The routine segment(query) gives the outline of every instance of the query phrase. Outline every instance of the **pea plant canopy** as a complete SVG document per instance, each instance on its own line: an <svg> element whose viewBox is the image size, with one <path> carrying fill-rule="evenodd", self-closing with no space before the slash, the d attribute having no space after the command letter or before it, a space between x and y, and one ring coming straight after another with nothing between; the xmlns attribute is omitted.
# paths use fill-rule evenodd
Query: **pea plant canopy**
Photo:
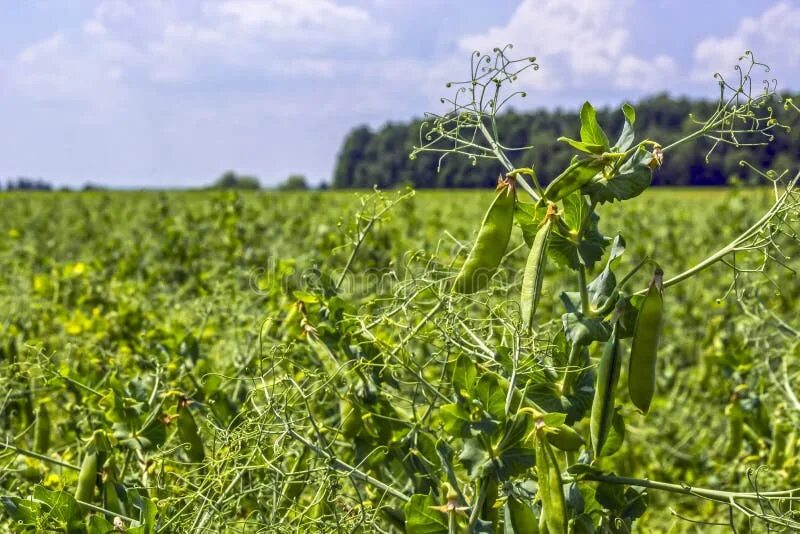
<svg viewBox="0 0 800 534"><path fill-rule="evenodd" d="M425 152L497 162L498 182L470 245L447 232L436 252L414 251L377 282L358 267L375 259L368 241L384 221L412 199L413 191L364 195L354 218L341 222L347 260L335 277L325 269L310 273L279 313L269 315L260 328L257 352L218 371L199 355L197 338L186 337L177 349L181 358L142 366L140 378L126 385L110 371L90 384L67 368L49 369L44 360L23 369L43 368L28 390L13 393L23 401L47 379L84 401L71 425L77 438L56 448L50 440L53 411L38 402L14 442L0 443L0 450L62 469L62 490L36 483L31 496L3 496L3 511L21 531L105 532L405 532L410 534L628 532L664 507L677 524L736 531L797 532L799 491L784 483L800 480L797 452L800 405L791 385L800 335L770 304L793 271L787 261L800 243L794 227L800 214L799 174L762 169L746 161L747 147L766 144L786 131L775 111L800 112L789 98L781 101L775 82L756 79L770 70L749 52L741 57L732 78L717 74L719 104L709 117L688 117L694 132L680 139L637 139L635 108L622 105L620 132L605 130L589 101L581 106L577 135L558 139L575 151L569 164L558 176L538 176L535 160L520 168L512 164L531 147L508 147L494 118L526 92L517 89L521 78L539 69L535 58L512 59L508 47L471 55L468 79L450 84L443 114L428 114L410 158ZM635 204L672 150L685 143L704 143L710 159L719 150L743 150L743 164L763 179L770 206L761 214L746 200L732 205L750 225L737 234L729 228L714 242L696 242L690 225L663 228L698 260L678 272L670 272L676 252L660 242L628 243L621 233L605 236L600 217L608 210L639 215L614 221L624 233L646 210ZM722 295L694 294L691 298L698 311L723 300L732 304L736 324L710 323L696 380L683 380L681 369L664 361L665 347L677 347L669 324L697 312L672 303L677 291L728 266L731 283ZM678 467L652 473L637 462L651 449L674 467L689 463L682 436L703 432L701 418L724 426L705 454L718 483L695 488L696 473ZM701 399L706 384L730 381L728 407L702 415L686 410L679 395ZM763 469L735 470L750 445L769 451L768 466L788 476L772 477ZM237 201L220 208L222 229L235 245L239 230L229 223L243 207ZM704 510L702 519L681 516L670 499ZM775 414L768 414L757 400L762 393L781 400ZM7 475L0 474L4 489L29 487ZM668 405L662 386L667 367L673 391ZM657 438L643 430L648 419L665 433ZM712 363L723 360L733 372L720 377ZM518 269L508 267L518 251L525 256ZM686 479L661 479L663 473L685 473Z"/></svg>

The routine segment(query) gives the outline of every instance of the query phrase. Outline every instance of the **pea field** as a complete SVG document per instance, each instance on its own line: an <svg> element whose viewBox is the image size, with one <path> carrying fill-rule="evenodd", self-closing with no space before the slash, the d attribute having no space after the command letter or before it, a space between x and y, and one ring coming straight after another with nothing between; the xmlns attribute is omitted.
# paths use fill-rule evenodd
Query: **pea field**
<svg viewBox="0 0 800 534"><path fill-rule="evenodd" d="M318 532L410 534L601 534L640 532L800 532L800 326L799 321L800 171L770 167L747 150L775 151L799 107L776 92L774 82L753 82L770 70L747 51L730 77L715 76L720 98L704 116L690 115L680 133L640 128L634 106L623 103L613 125L586 100L573 127L555 140L568 154L556 174L536 162L549 156L507 145L497 114L507 102L527 96L517 85L520 75L539 69L535 57L509 58L510 46L470 56L470 78L447 85L446 114L427 113L407 157L439 170L446 157L476 169L497 168L497 185L472 191L395 188L350 191L262 192L232 188L185 191L3 192L0 205L0 531L101 534ZM706 153L678 172L697 173L714 157L737 158L746 179L737 174L726 189L663 189L650 186L681 145Z"/></svg>
<svg viewBox="0 0 800 534"><path fill-rule="evenodd" d="M518 292L528 250L519 225L488 293L436 307L466 254L493 194L455 191L291 193L169 192L5 193L0 198L0 391L2 532L460 532L472 512L460 509L477 491L465 482L485 459L458 427L458 388L474 388L473 411L505 404L509 377L529 385L521 393L552 416L558 395L542 373L559 374L564 362L556 324L542 324L532 344L503 332L519 330ZM787 490L800 486L798 458L798 286L791 258L800 251L776 223L767 237L772 247L756 242L663 291L664 321L658 356L655 396L646 417L629 402L626 387L616 390L625 439L589 465L584 446L544 457L580 466L562 474L566 506L574 532L785 532L795 529L797 504ZM667 278L686 270L739 236L774 205L773 189L650 190L628 203L603 205L600 234L623 234L628 245L615 268L626 272L646 257L656 257ZM538 520L512 531L512 524L540 514L541 504L523 496L536 490L533 462L544 463L525 436L511 447L494 443L499 469L515 479L495 486L489 520L509 532L536 532ZM558 317L574 275L547 264L537 315ZM589 444L589 416L570 415L576 433ZM584 397L579 389L559 411L579 414ZM582 377L592 375L601 349L592 346ZM639 273L631 282L646 289L649 274ZM764 263L764 256L782 253L781 263ZM604 261L587 274L600 274Z"/></svg>

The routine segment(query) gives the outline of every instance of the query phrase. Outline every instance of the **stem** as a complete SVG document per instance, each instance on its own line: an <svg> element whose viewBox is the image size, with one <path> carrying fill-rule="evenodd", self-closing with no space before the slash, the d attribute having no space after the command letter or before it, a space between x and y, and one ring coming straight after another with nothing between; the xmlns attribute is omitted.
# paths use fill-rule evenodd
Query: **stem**
<svg viewBox="0 0 800 534"><path fill-rule="evenodd" d="M478 123L478 127L486 139L495 155L507 172L513 171L514 167L508 158L492 136L481 119ZM541 200L539 196L524 179L518 178L517 183L536 201Z"/></svg>
<svg viewBox="0 0 800 534"><path fill-rule="evenodd" d="M578 274L579 288L581 300L582 312L585 316L591 316L591 308L586 281L586 275L585 268L582 264L578 264Z"/></svg>
<svg viewBox="0 0 800 534"><path fill-rule="evenodd" d="M371 218L362 232L359 232L359 237L348 259L340 276L334 287L338 290L342 284L357 254L367 235L371 229L376 219L375 218Z"/></svg>
<svg viewBox="0 0 800 534"><path fill-rule="evenodd" d="M800 493L800 488L790 490L758 493L746 492L734 492L694 487L683 484L675 484L644 479L594 473L589 472L579 478L583 480L641 487L674 493L696 496L719 502L729 504L732 499L743 499L758 500L771 497L791 497L796 493Z"/></svg>
<svg viewBox="0 0 800 534"><path fill-rule="evenodd" d="M580 354L580 344L574 343L571 348L566 369L565 370L562 386L562 395L566 395L572 391L575 377L577 374L578 355Z"/></svg>
<svg viewBox="0 0 800 534"><path fill-rule="evenodd" d="M367 474L337 458L326 451L307 440L292 429L287 424L286 429L287 434L307 447L316 454L326 459L333 468L347 474L347 475L372 485L405 502L411 501L408 496L377 479Z"/></svg>
<svg viewBox="0 0 800 534"><path fill-rule="evenodd" d="M10 444L0 442L0 449L7 449L22 455L37 459L41 461L53 464L65 468L77 471L80 471L81 467L59 460L25 449L20 448Z"/></svg>
<svg viewBox="0 0 800 534"><path fill-rule="evenodd" d="M663 282L664 288L674 285L694 275L721 260L727 255L739 247L742 243L756 235L778 213L785 203L796 182L800 179L800 171L788 185L785 192L765 214L755 223L731 242L713 254L689 269ZM635 293L635 295L642 295L646 293L647 287Z"/></svg>

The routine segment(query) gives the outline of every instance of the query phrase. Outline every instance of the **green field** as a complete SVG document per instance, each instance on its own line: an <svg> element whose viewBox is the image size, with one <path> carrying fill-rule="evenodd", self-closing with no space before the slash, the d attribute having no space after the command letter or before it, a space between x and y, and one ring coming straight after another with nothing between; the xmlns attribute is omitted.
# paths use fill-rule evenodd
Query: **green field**
<svg viewBox="0 0 800 534"><path fill-rule="evenodd" d="M487 292L457 300L428 317L462 262L492 195L467 191L373 192L286 193L174 192L3 193L0 197L0 423L4 445L0 450L0 531L107 532L106 521L118 515L131 532L403 531L402 499L393 493L437 495L449 471L433 438L446 422L420 382L433 391L464 353L486 352L485 368L502 375L514 339L503 332L520 317L514 305L528 249L519 228L514 228L508 255ZM636 532L723 532L730 520L728 505L681 494L681 484L726 491L754 492L800 487L796 450L800 417L797 351L800 286L792 269L799 252L789 221L770 229L760 240L663 292L667 316L660 343L656 397L646 418L634 410L621 386L617 395L626 427L624 444L616 454L597 460L603 471L675 485L662 490L623 492L620 485L585 483L578 500L588 518L597 502L624 518L648 501L647 513L633 524ZM617 269L624 272L649 255L663 267L667 279L693 266L757 221L772 203L772 190L653 189L626 203L600 206L600 231L610 238L622 231L628 245ZM574 288L574 274L549 263L539 314L555 320L540 325L541 335L520 352L521 375L535 382L545 363L559 370L560 292ZM80 465L94 452L102 466L80 505L74 501ZM762 516L794 518L791 500L747 501ZM458 461L462 441L452 438L452 470L460 480L471 464ZM745 514L733 514L739 532L749 532ZM651 273L641 271L631 282L644 289ZM589 280L602 270L606 256L589 271ZM755 518L753 532L766 532L766 523ZM432 395L452 399L454 392L443 388ZM588 419L574 427L588 437ZM609 519L608 532L626 529ZM399 200L371 223L373 214ZM590 364L600 351L592 345Z"/></svg>

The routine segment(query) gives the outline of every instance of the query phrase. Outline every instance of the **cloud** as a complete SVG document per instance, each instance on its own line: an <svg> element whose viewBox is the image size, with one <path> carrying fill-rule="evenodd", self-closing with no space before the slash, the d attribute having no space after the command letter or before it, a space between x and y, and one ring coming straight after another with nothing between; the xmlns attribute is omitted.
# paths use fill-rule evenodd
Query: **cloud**
<svg viewBox="0 0 800 534"><path fill-rule="evenodd" d="M800 47L795 45L800 42L800 7L789 2L782 1L769 8L758 17L744 17L734 32L726 36L706 38L697 44L694 50L694 65L691 73L694 80L708 80L710 72L730 72L733 61L747 50L752 50L758 59L769 61L780 58L780 68L774 74L782 81L796 86L800 80Z"/></svg>
<svg viewBox="0 0 800 534"><path fill-rule="evenodd" d="M617 69L617 76L615 82L618 87L625 89L635 89L649 91L656 91L663 90L671 85L672 79L676 76L678 69L676 62L672 57L665 55L659 55L651 59L644 59L629 55L620 60Z"/></svg>
<svg viewBox="0 0 800 534"><path fill-rule="evenodd" d="M532 51L543 68L528 83L527 89L549 96L581 91L599 87L633 89L641 92L663 87L663 82L676 71L676 59L663 54L653 58L641 58L630 49L630 32L625 26L631 22L626 16L633 4L632 0L523 0L504 25L491 28L485 32L462 38L459 43L463 50L490 50L496 46L512 42L518 50Z"/></svg>

